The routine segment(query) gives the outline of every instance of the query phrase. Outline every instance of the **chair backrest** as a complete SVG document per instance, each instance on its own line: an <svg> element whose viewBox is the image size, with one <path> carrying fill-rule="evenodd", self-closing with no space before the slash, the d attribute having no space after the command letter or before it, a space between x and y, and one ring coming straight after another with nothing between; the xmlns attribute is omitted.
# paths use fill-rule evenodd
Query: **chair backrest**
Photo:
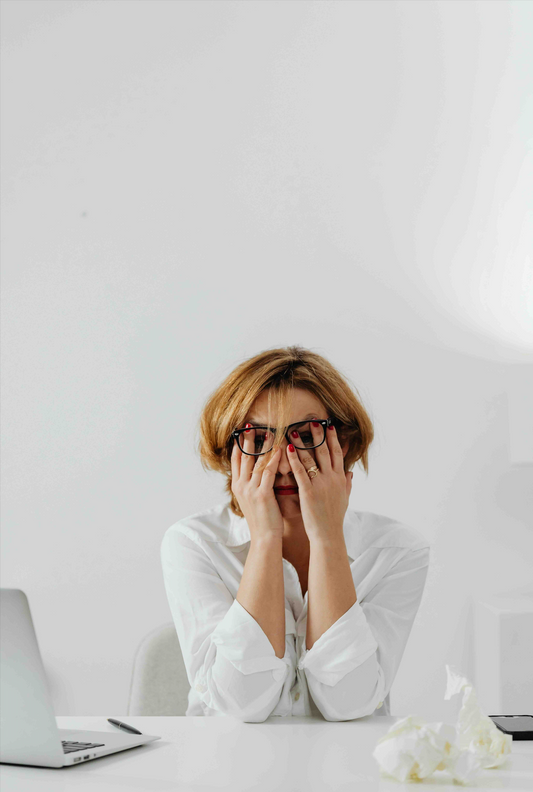
<svg viewBox="0 0 533 792"><path fill-rule="evenodd" d="M157 628L144 637L135 653L128 704L127 715L149 715L178 716L185 715L188 705L188 695L190 687L175 627L172 621Z"/></svg>

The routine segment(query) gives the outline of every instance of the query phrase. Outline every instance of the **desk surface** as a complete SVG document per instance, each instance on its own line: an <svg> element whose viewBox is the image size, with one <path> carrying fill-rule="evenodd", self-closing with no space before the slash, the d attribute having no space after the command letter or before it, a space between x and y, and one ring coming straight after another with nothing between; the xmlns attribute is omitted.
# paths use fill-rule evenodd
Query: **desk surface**
<svg viewBox="0 0 533 792"><path fill-rule="evenodd" d="M59 769L0 765L0 789L4 792L68 792L81 789L85 792L107 792L134 791L159 792L227 789L236 792L242 790L296 792L358 792L412 790L415 784L404 785L382 777L372 754L377 741L398 718L392 716L372 717L342 722L332 722L311 718L272 718L262 723L243 723L230 717L147 717L112 715L145 733L162 736L160 740L74 766ZM529 792L533 789L533 741L514 741L511 754L501 768L482 771L472 787L481 790L502 789ZM59 728L84 729L117 732L104 716L56 717ZM456 790L461 788L444 771L437 771L423 783L423 789Z"/></svg>

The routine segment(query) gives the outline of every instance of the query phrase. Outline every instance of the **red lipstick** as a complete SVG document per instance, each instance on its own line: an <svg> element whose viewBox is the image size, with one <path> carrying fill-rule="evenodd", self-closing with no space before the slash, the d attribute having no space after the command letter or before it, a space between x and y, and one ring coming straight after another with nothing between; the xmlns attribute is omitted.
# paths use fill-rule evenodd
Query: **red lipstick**
<svg viewBox="0 0 533 792"><path fill-rule="evenodd" d="M298 490L298 488L297 487L287 486L283 486L281 487L275 487L274 490L280 494L297 494Z"/></svg>

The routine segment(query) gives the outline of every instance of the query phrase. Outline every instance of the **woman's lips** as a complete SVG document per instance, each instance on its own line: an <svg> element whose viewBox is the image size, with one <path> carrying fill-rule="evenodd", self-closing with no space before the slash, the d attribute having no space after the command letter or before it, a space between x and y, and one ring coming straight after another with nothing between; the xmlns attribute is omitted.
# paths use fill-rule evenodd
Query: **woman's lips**
<svg viewBox="0 0 533 792"><path fill-rule="evenodd" d="M277 487L279 488L274 488L276 493L281 494L297 494L299 488L295 487Z"/></svg>

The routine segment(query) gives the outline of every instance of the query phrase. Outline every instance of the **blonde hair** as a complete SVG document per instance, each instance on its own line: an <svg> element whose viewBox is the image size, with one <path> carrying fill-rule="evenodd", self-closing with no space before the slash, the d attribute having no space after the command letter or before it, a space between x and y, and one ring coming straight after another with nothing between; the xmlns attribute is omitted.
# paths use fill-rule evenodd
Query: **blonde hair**
<svg viewBox="0 0 533 792"><path fill-rule="evenodd" d="M277 405L277 419L274 450L282 444L289 425L294 387L307 390L322 402L336 426L341 444L348 441L348 449L344 459L344 469L346 473L359 461L368 476L368 449L374 437L373 425L364 407L345 377L324 357L300 346L288 346L264 351L237 366L205 402L200 416L198 449L203 470L214 470L227 475L226 489L231 499L230 508L239 518L244 516L232 491L231 456L234 440L230 433L238 428L244 428L244 421L257 397L264 391L268 390L268 425L274 428L271 418L273 402Z"/></svg>

